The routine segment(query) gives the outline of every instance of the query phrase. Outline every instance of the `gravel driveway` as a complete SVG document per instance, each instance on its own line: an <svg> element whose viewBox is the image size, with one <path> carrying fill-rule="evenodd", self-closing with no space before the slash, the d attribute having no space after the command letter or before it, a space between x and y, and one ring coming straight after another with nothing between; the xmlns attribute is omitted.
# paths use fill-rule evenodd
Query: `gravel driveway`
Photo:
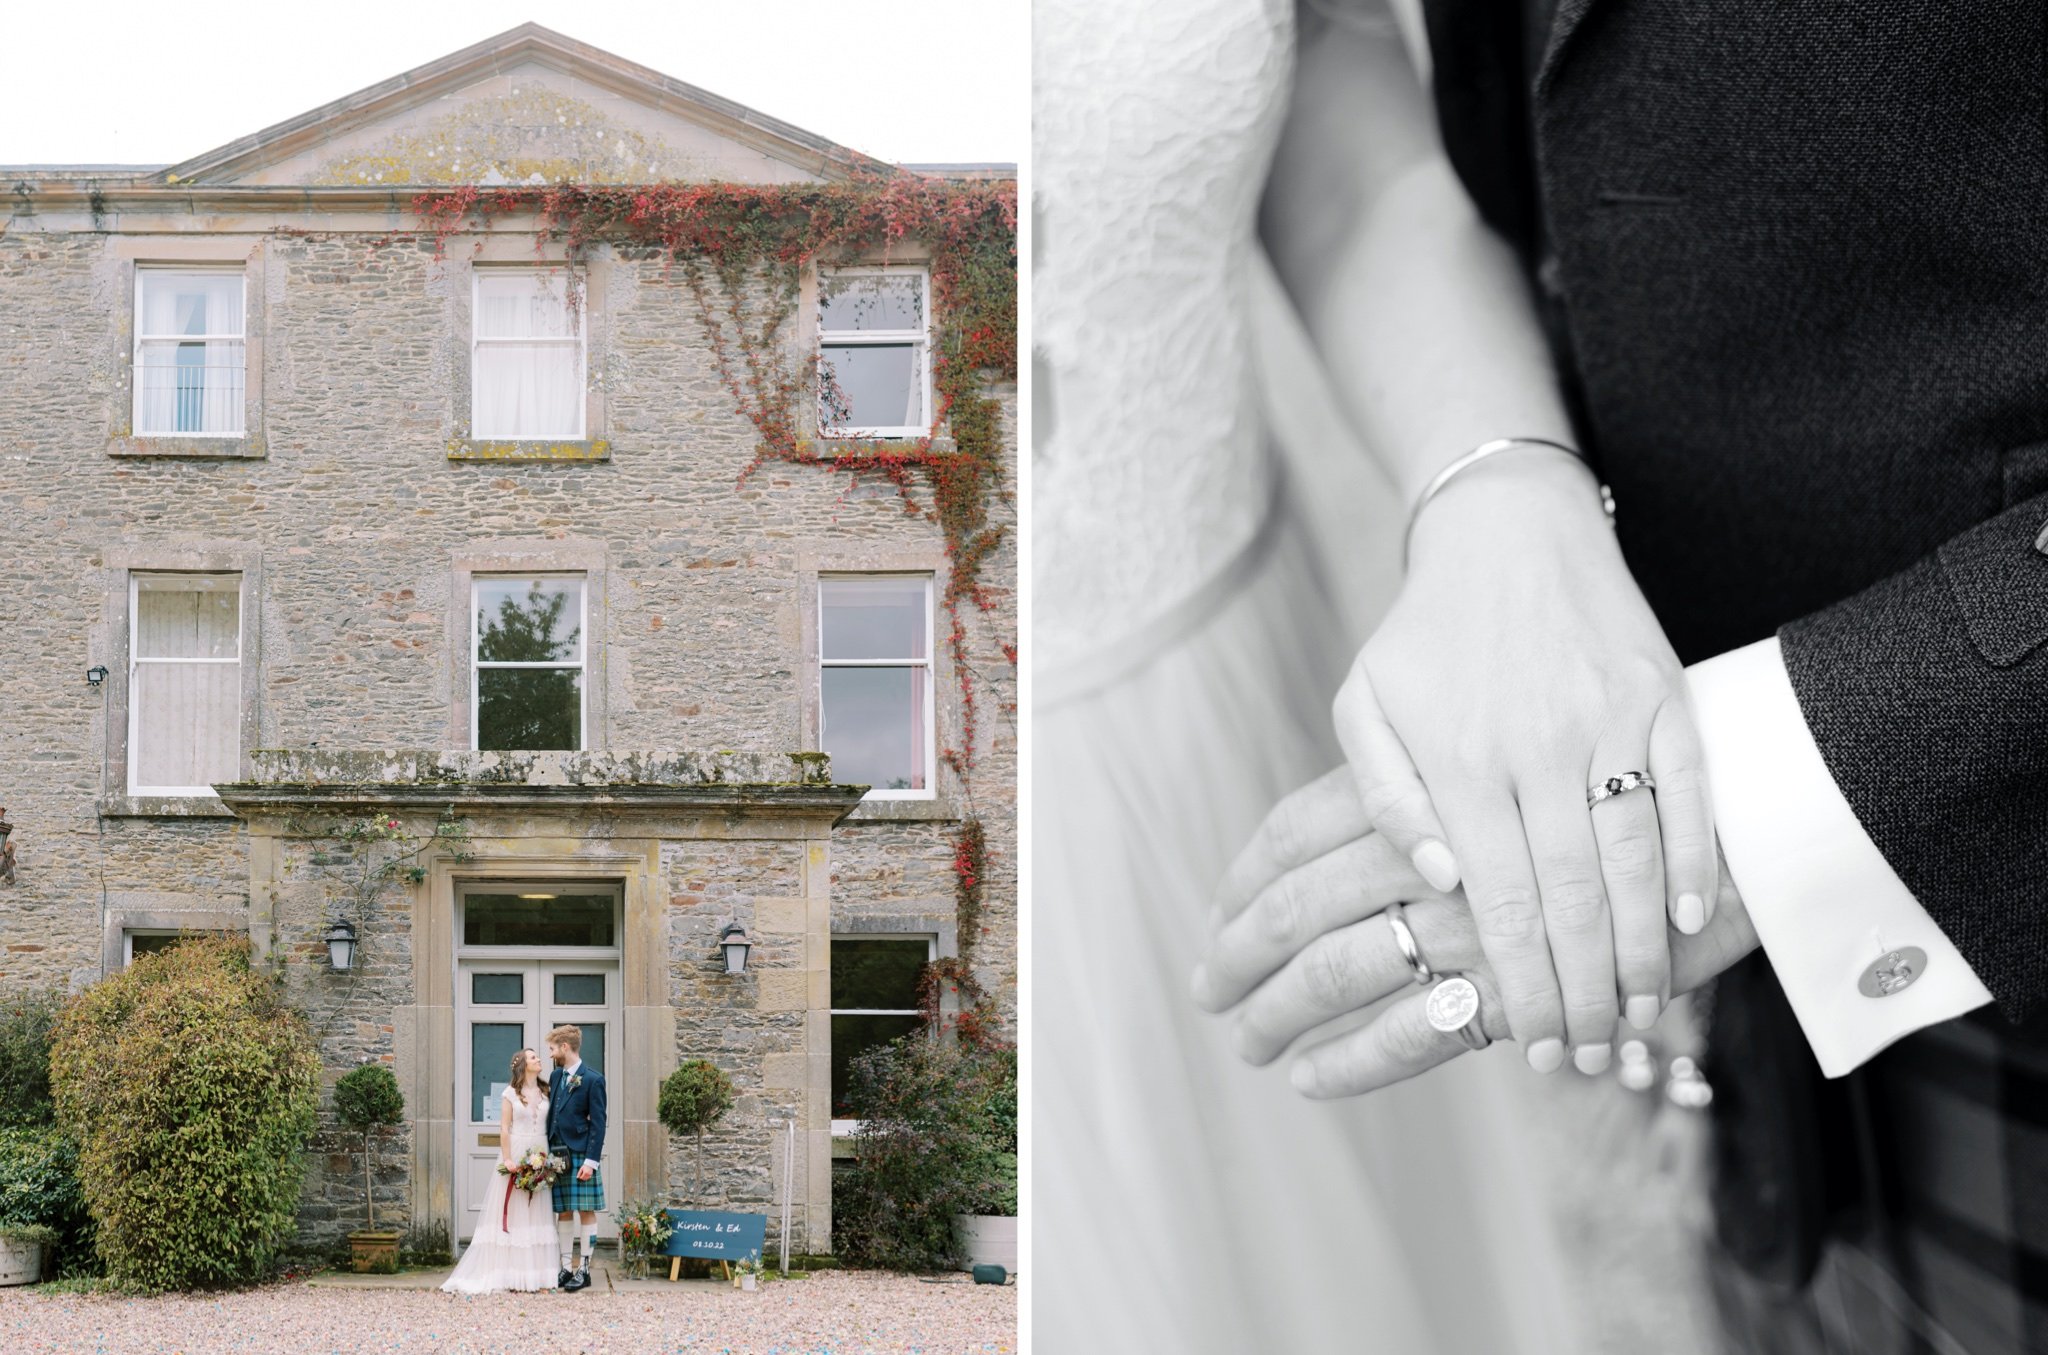
<svg viewBox="0 0 2048 1355"><path fill-rule="evenodd" d="M862 1355L863 1351L932 1355L999 1355L1017 1350L1017 1289L894 1275L824 1272L743 1293L722 1285L684 1284L581 1293L460 1297L420 1289L296 1283L216 1296L127 1299L0 1290L0 1350L10 1355L126 1355L133 1353L298 1352L505 1352L509 1355L739 1355Z"/></svg>

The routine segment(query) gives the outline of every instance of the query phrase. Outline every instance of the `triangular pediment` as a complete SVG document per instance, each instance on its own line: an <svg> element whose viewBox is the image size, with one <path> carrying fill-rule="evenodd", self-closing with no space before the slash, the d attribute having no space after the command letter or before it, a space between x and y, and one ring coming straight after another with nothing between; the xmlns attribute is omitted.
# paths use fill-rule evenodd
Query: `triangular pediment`
<svg viewBox="0 0 2048 1355"><path fill-rule="evenodd" d="M796 127L531 23L174 166L157 176L166 183L214 185L384 186L486 183L720 181L782 183L844 178L858 167L875 170L887 167Z"/></svg>

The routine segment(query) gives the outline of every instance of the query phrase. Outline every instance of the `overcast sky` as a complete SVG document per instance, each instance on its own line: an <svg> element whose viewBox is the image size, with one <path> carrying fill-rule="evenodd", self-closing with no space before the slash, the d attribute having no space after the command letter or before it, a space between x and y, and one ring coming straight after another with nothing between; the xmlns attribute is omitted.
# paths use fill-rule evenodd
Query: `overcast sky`
<svg viewBox="0 0 2048 1355"><path fill-rule="evenodd" d="M209 0L197 6L113 2L7 5L7 101L0 123L0 164L75 163L174 164L530 20L879 158L894 162L1021 161L1028 141L1028 0L611 0L547 6L449 5L426 0L368 0L295 5L274 0Z"/></svg>

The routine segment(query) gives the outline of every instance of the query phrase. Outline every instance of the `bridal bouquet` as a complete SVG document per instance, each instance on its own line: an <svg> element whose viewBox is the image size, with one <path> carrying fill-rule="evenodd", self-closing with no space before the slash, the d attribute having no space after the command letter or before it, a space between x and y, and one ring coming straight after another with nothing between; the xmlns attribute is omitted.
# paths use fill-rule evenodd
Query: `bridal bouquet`
<svg viewBox="0 0 2048 1355"><path fill-rule="evenodd" d="M499 1163L497 1171L510 1177L512 1186L525 1191L530 1194L550 1184L568 1168L564 1159L550 1156L543 1148L536 1147L528 1150L512 1163Z"/></svg>

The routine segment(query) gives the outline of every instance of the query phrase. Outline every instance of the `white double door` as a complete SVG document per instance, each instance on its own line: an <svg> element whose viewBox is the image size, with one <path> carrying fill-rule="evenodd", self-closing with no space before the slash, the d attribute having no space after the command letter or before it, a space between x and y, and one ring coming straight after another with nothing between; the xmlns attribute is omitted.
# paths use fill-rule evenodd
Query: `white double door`
<svg viewBox="0 0 2048 1355"><path fill-rule="evenodd" d="M513 1054L522 1049L533 1048L543 1060L543 1080L552 1069L546 1049L546 1033L560 1025L575 1025L581 1030L583 1063L609 1076L620 1033L619 971L617 958L571 956L523 959L466 958L458 965L456 1159L458 1236L463 1241L472 1238L499 1159L501 1092L509 1083ZM602 1157L609 1177L616 1181L617 1119L610 1120ZM610 1208L600 1216L600 1233L613 1236ZM606 1189L608 1205L616 1202L616 1189ZM618 1102L614 1089L610 1103L615 1117Z"/></svg>

